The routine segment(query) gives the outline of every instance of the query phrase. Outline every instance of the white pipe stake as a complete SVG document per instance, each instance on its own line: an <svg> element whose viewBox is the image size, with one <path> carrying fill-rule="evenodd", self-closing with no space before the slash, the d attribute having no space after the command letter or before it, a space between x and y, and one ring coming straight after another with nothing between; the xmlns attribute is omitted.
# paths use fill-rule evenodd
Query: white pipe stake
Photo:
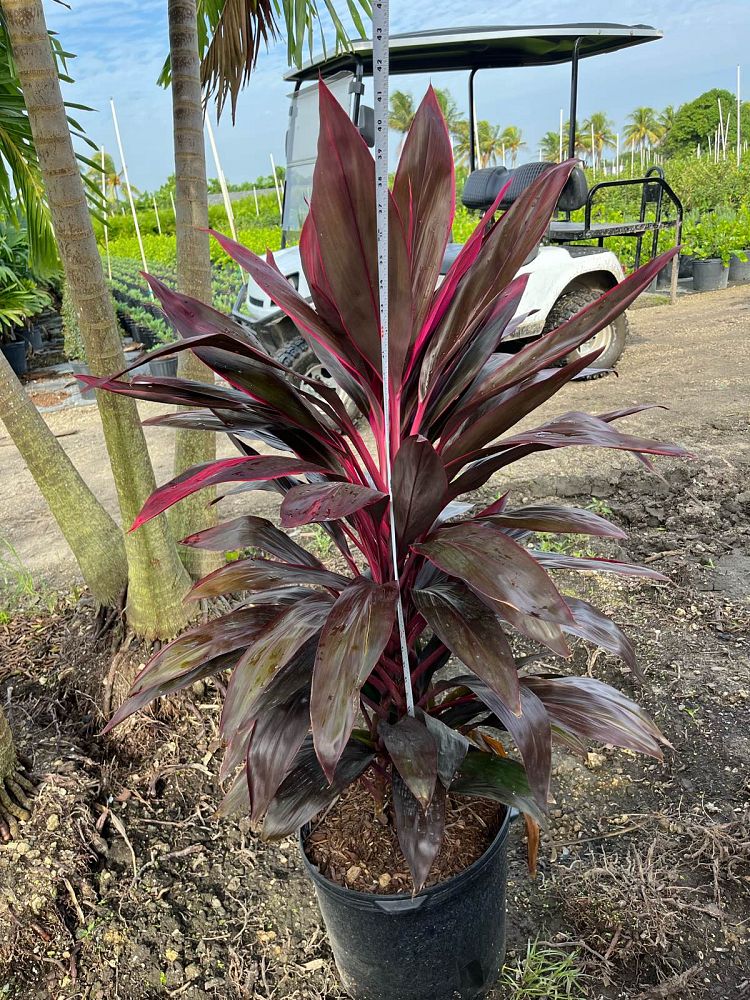
<svg viewBox="0 0 750 1000"><path fill-rule="evenodd" d="M740 95L741 83L741 71L739 63L737 69L737 88L736 101L737 129L736 152L736 163L739 168L741 161L741 99Z"/></svg>
<svg viewBox="0 0 750 1000"><path fill-rule="evenodd" d="M162 230L158 208L156 201L155 196L152 196L152 201L155 213L158 232L159 235L162 235Z"/></svg>
<svg viewBox="0 0 750 1000"><path fill-rule="evenodd" d="M104 229L105 249L107 262L108 274L110 281L112 278L112 273L108 234L108 225L107 221L108 215L108 202L106 192L105 157L105 151L102 145L101 152L101 186L103 203L104 219Z"/></svg>
<svg viewBox="0 0 750 1000"><path fill-rule="evenodd" d="M127 192L132 214L136 234L141 256L144 271L148 272L148 267L133 197L129 179L127 167L117 118L114 102L111 98L110 101L111 109L115 133L124 175ZM151 297L153 297L153 292L151 292Z"/></svg>
<svg viewBox="0 0 750 1000"><path fill-rule="evenodd" d="M260 215L259 214L259 207L257 191L256 187L254 185L253 190L254 197L256 212L256 216Z"/></svg>
<svg viewBox="0 0 750 1000"><path fill-rule="evenodd" d="M207 114L205 118L206 127L223 199L232 238L236 243L237 239L237 234L231 199L229 193L225 176L222 168L210 118Z"/></svg>
<svg viewBox="0 0 750 1000"><path fill-rule="evenodd" d="M269 153L272 170L272 174L277 197L277 199L280 216L283 220L283 212L281 192L276 172L276 168L273 155Z"/></svg>
<svg viewBox="0 0 750 1000"><path fill-rule="evenodd" d="M563 143L564 121L564 113L561 107L559 115L559 157L558 162L563 163Z"/></svg>

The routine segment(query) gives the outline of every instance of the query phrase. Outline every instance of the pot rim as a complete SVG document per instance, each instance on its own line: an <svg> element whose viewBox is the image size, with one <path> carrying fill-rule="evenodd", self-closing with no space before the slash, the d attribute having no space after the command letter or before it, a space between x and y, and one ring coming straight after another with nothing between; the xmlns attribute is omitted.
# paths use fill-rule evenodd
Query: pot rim
<svg viewBox="0 0 750 1000"><path fill-rule="evenodd" d="M434 885L426 887L416 894L404 893L379 894L354 890L333 881L323 874L312 862L307 855L304 843L304 833L311 824L307 824L298 830L297 838L303 863L307 873L314 883L320 883L329 891L353 902L376 903L408 903L426 896L448 893L458 888L459 884L469 880L473 881L489 863L493 855L507 838L511 822L520 814L509 806L504 806L505 812L496 836L481 855L465 869Z"/></svg>

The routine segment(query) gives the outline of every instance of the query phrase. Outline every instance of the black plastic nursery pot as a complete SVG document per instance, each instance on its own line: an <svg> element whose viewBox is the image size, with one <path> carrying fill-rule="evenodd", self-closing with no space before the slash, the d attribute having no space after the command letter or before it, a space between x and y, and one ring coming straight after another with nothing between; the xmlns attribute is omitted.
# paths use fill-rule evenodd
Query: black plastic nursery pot
<svg viewBox="0 0 750 1000"><path fill-rule="evenodd" d="M750 282L750 249L744 251L744 255L747 259L743 262L738 256L734 255L730 258L728 278L730 281L743 282Z"/></svg>
<svg viewBox="0 0 750 1000"><path fill-rule="evenodd" d="M729 267L724 265L720 258L699 260L695 259L693 263L693 287L695 291L712 291L727 288L729 273Z"/></svg>
<svg viewBox="0 0 750 1000"><path fill-rule="evenodd" d="M28 369L26 354L27 348L27 342L23 339L0 345L0 349L4 354L14 373L18 376L25 374Z"/></svg>
<svg viewBox="0 0 750 1000"><path fill-rule="evenodd" d="M507 872L507 842L512 813L506 810L500 829L485 853L464 871L415 895L378 895L350 890L326 879L308 858L304 846L305 830L300 833L300 847L306 871L313 883L341 980L349 995L357 1000L468 1000L486 995L497 980L505 955L505 903Z"/></svg>
<svg viewBox="0 0 750 1000"><path fill-rule="evenodd" d="M691 255L681 255L679 257L679 265L678 278L685 278L692 277L693 273L693 269L694 257Z"/></svg>
<svg viewBox="0 0 750 1000"><path fill-rule="evenodd" d="M95 390L76 379L76 383L81 399L87 401L95 399ZM91 373L89 367L85 362L74 360L70 362L72 372L75 375L81 374L90 375Z"/></svg>
<svg viewBox="0 0 750 1000"><path fill-rule="evenodd" d="M33 353L41 351L43 345L41 329L37 326L32 327L19 331L22 338L29 346Z"/></svg>

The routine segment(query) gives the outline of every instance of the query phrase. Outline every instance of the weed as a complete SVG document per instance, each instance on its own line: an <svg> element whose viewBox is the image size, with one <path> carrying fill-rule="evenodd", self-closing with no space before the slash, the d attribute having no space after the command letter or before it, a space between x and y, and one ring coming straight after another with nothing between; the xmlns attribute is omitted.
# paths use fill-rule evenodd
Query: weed
<svg viewBox="0 0 750 1000"><path fill-rule="evenodd" d="M511 1000L572 1000L584 1000L588 993L585 983L586 978L577 963L575 953L569 954L553 948L541 947L537 941L528 943L526 956L513 967L506 966L501 977L501 986L506 989Z"/></svg>
<svg viewBox="0 0 750 1000"><path fill-rule="evenodd" d="M579 557L591 557L595 555L594 550L581 543L580 538L572 535L560 535L544 532L536 533L534 548L539 551L553 553L557 553Z"/></svg>
<svg viewBox="0 0 750 1000"><path fill-rule="evenodd" d="M4 591L12 599L19 601L36 595L36 589L32 575L26 567L17 551L7 538L0 536L0 590Z"/></svg>
<svg viewBox="0 0 750 1000"><path fill-rule="evenodd" d="M587 505L587 509L601 516L606 517L611 516L613 512L610 506L604 501L596 497L592 497L590 502Z"/></svg>
<svg viewBox="0 0 750 1000"><path fill-rule="evenodd" d="M317 551L318 555L324 558L330 554L333 542L331 536L318 524L312 526L312 539L311 548Z"/></svg>

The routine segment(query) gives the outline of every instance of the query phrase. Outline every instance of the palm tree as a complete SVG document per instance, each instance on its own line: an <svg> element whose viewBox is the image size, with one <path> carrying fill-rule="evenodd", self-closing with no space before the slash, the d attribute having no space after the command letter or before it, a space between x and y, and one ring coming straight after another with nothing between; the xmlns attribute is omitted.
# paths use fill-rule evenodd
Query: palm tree
<svg viewBox="0 0 750 1000"><path fill-rule="evenodd" d="M559 162L560 156L560 141L561 137L559 131L548 131L542 137L540 143L543 159L548 162ZM562 136L562 145L563 159L567 158L568 144L568 133L565 129Z"/></svg>
<svg viewBox="0 0 750 1000"><path fill-rule="evenodd" d="M447 88L436 88L435 93L443 115L445 119L448 131L452 138L455 138L465 119L459 110L453 97Z"/></svg>
<svg viewBox="0 0 750 1000"><path fill-rule="evenodd" d="M123 190L124 178L122 172L117 170L112 156L105 152L103 157L104 163L101 167L101 150L94 163L86 172L86 176L93 188L99 192L102 187L102 172L104 176L104 189L107 202L119 205L120 201L120 194ZM131 189L134 195L139 193L137 188L131 185Z"/></svg>
<svg viewBox="0 0 750 1000"><path fill-rule="evenodd" d="M673 105L668 105L658 114L658 124L661 134L659 140L659 145L663 145L667 140L674 124L676 114L676 110Z"/></svg>
<svg viewBox="0 0 750 1000"><path fill-rule="evenodd" d="M500 127L491 125L487 120L480 120L477 124L479 144L478 149L480 166L485 167L497 164L498 160L502 155L503 140L504 136Z"/></svg>
<svg viewBox="0 0 750 1000"><path fill-rule="evenodd" d="M512 166L515 167L518 153L521 147L525 146L526 142L523 138L522 131L518 126L510 125L503 130L501 137L501 145L504 145L506 152L510 152Z"/></svg>
<svg viewBox="0 0 750 1000"><path fill-rule="evenodd" d="M628 117L629 123L625 129L625 141L633 149L638 149L642 151L657 144L661 137L661 129L657 115L652 107L642 106L634 109Z"/></svg>
<svg viewBox="0 0 750 1000"><path fill-rule="evenodd" d="M94 375L107 376L125 367L122 342L95 237L82 178L78 168L60 87L58 71L47 31L42 0L3 0L7 30L26 106L64 272L82 336L88 365ZM124 536L128 564L127 615L131 629L148 638L166 638L178 632L188 620L183 600L189 582L164 518L151 531ZM113 471L123 525L130 525L156 484L137 410L133 400L102 394L98 400L103 432Z"/></svg>
<svg viewBox="0 0 750 1000"><path fill-rule="evenodd" d="M416 111L412 95L404 91L396 90L390 94L389 119L389 127L400 134L399 153L413 121Z"/></svg>
<svg viewBox="0 0 750 1000"><path fill-rule="evenodd" d="M616 139L612 121L607 117L606 112L593 112L590 117L583 122L581 139L586 138L590 149L593 135L593 144L592 157L594 165L602 160L604 149L614 147Z"/></svg>

